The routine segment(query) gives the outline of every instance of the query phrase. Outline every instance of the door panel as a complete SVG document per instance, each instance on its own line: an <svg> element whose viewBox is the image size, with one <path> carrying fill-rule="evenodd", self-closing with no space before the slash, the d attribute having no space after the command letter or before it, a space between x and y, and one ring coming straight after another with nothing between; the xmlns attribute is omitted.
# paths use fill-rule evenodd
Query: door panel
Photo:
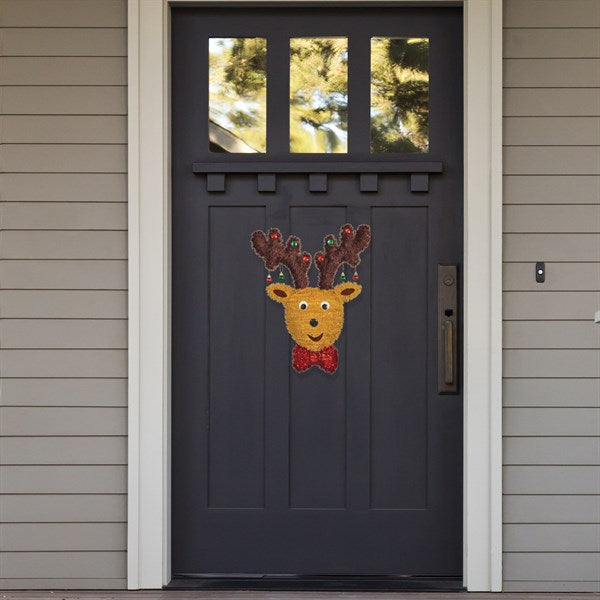
<svg viewBox="0 0 600 600"><path fill-rule="evenodd" d="M259 508L264 506L264 432L263 425L264 403L264 382L263 375L265 356L265 328L264 303L240 303L240 291L253 288L258 280L254 258L248 251L248 244L241 233L246 231L249 223L264 224L265 212L263 207L225 207L208 208L209 229L208 252L210 257L208 279L208 336L209 362L207 382L208 416L208 506L212 508ZM221 261L222 256L241 257L240 261L233 264Z"/></svg>
<svg viewBox="0 0 600 600"><path fill-rule="evenodd" d="M372 209L371 224L377 235L373 237L372 260L370 290L372 311L371 334L371 465L371 507L391 509L427 508L427 311L421 308L427 306L427 228L427 207L377 207ZM401 400L397 390L402 390Z"/></svg>
<svg viewBox="0 0 600 600"><path fill-rule="evenodd" d="M460 577L462 568L462 394L437 393L438 347L437 278L438 264L462 264L462 17L459 9L257 8L174 8L172 14L172 260L172 571L177 576L223 574L411 576ZM264 266L248 245L251 231L276 227L300 237L304 248L312 253L322 248L323 237L346 223L372 225L372 241L358 269L363 293L345 308L345 325L338 341L339 367L333 376L314 368L300 374L291 369L291 341L285 327L282 307L267 298ZM289 149L289 38L305 36L348 37L348 154L290 154ZM429 153L370 153L370 38L374 36L429 37ZM208 40L212 37L261 37L267 39L266 90L267 152L214 152L216 124L208 119ZM316 268L309 275L316 286Z"/></svg>

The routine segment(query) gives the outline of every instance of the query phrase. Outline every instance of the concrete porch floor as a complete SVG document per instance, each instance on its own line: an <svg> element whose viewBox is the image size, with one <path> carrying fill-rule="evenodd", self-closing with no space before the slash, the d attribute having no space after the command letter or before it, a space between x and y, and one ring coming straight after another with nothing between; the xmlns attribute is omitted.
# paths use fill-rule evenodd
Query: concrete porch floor
<svg viewBox="0 0 600 600"><path fill-rule="evenodd" d="M386 592L380 593L362 592L287 592L241 591L183 591L179 590L159 591L58 591L0 591L0 600L199 600L460 600L542 600L546 598L574 600L600 600L600 593L564 593L560 592L548 593L468 593L464 592L444 593L422 592Z"/></svg>

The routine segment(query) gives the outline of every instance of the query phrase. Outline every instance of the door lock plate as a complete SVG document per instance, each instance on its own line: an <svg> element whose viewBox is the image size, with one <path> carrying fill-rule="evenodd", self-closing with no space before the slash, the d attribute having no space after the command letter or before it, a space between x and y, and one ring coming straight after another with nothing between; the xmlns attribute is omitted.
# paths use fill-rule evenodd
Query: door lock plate
<svg viewBox="0 0 600 600"><path fill-rule="evenodd" d="M438 265L438 394L452 394L458 391L457 355L458 345L457 335L458 313L458 292L457 265Z"/></svg>

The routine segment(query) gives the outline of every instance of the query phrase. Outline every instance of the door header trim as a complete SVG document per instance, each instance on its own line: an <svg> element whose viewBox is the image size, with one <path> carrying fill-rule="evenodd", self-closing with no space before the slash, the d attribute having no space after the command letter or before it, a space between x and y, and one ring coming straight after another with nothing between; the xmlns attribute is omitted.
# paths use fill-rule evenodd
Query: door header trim
<svg viewBox="0 0 600 600"><path fill-rule="evenodd" d="M334 162L324 160L320 162L278 162L260 161L228 162L192 163L192 171L197 174L204 173L308 173L312 172L327 173L441 173L444 165L440 162L390 161L382 162Z"/></svg>
<svg viewBox="0 0 600 600"><path fill-rule="evenodd" d="M128 435L128 589L160 588L170 581L170 225L170 136L169 5L217 5L196 0L128 0L128 206L129 228L128 255L129 282ZM465 273L464 282L465 314L464 404L464 584L469 591L500 591L502 586L502 440L501 436L502 228L502 3L498 0L467 0L463 2L436 0L382 2L365 0L350 0L344 5L434 7L464 5L464 107ZM287 6L306 4L277 0L260 4ZM249 0L226 5L252 5Z"/></svg>

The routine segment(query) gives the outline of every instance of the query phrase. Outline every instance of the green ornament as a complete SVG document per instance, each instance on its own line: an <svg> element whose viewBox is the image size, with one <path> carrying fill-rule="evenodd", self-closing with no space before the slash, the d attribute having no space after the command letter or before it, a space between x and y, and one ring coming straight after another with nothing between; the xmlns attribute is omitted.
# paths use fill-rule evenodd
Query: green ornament
<svg viewBox="0 0 600 600"><path fill-rule="evenodd" d="M342 272L340 276L341 281L344 282L346 281L346 276L344 272Z"/></svg>
<svg viewBox="0 0 600 600"><path fill-rule="evenodd" d="M334 244L334 240L331 238L327 239L327 242L326 242L328 246L332 246Z"/></svg>
<svg viewBox="0 0 600 600"><path fill-rule="evenodd" d="M279 275L279 279L280 281L284 281L285 277L282 271L281 273L280 271Z"/></svg>
<svg viewBox="0 0 600 600"><path fill-rule="evenodd" d="M296 240L292 240L291 242L291 246L293 247L297 247L298 246L298 242Z"/></svg>

